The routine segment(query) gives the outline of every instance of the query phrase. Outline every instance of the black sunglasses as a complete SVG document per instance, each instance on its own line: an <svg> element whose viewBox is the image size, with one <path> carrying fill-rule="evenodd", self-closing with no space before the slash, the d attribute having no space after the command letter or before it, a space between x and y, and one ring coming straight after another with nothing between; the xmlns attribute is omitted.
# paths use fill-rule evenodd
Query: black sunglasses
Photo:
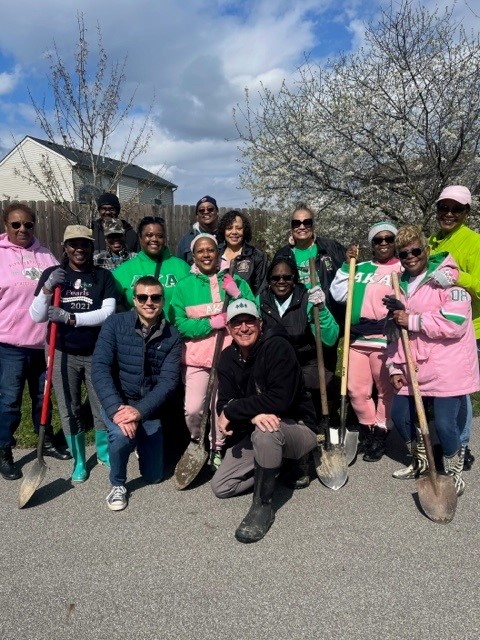
<svg viewBox="0 0 480 640"><path fill-rule="evenodd" d="M199 209L197 210L197 214L206 213L212 213L216 210L215 209L214 207L208 207L210 208L203 209Z"/></svg>
<svg viewBox="0 0 480 640"><path fill-rule="evenodd" d="M399 251L398 255L400 259L400 260L404 260L410 256L410 255L414 257L418 257L424 252L424 248L420 248L416 247L418 248L414 248L410 251L404 250Z"/></svg>
<svg viewBox="0 0 480 640"><path fill-rule="evenodd" d="M160 303L164 295L160 294L150 294L152 295L144 294L136 294L134 297L137 299L140 304L145 304L148 300L149 299L154 303Z"/></svg>
<svg viewBox="0 0 480 640"><path fill-rule="evenodd" d="M298 228L303 225L306 228L311 228L313 225L313 219L311 218L306 218L308 219L299 220L295 220L295 219L291 220L291 225L292 229L294 229Z"/></svg>
<svg viewBox="0 0 480 640"><path fill-rule="evenodd" d="M8 223L13 229L17 230L21 228L22 226L28 230L30 230L34 228L34 223L29 221L25 222L14 221Z"/></svg>
<svg viewBox="0 0 480 640"><path fill-rule="evenodd" d="M391 235L393 236L374 237L371 242L375 245L379 245L385 242L388 244L393 244L395 240L395 236Z"/></svg>
<svg viewBox="0 0 480 640"><path fill-rule="evenodd" d="M446 213L450 212L455 215L459 215L465 211L466 207L461 205L455 206L451 206L444 204L441 204L437 205L437 212L440 213Z"/></svg>
<svg viewBox="0 0 480 640"><path fill-rule="evenodd" d="M274 282L278 282L282 280L286 282L291 282L294 278L293 274L281 274L279 275L271 275L270 277L270 281Z"/></svg>

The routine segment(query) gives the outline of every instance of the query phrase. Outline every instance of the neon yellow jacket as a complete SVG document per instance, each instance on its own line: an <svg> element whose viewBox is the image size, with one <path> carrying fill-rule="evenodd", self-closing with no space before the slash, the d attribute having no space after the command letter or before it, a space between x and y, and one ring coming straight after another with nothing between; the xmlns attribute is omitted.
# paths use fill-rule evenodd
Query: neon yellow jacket
<svg viewBox="0 0 480 640"><path fill-rule="evenodd" d="M460 271L456 284L464 288L470 293L472 300L472 316L476 339L480 339L480 235L463 224L448 235L443 236L441 231L431 236L428 242L430 248L431 256L440 252L449 252L458 265Z"/></svg>

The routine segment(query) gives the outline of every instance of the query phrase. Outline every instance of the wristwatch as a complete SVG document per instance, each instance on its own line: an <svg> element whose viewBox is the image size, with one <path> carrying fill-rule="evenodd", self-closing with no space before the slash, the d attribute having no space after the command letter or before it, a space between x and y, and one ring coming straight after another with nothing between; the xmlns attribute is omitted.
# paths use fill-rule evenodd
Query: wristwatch
<svg viewBox="0 0 480 640"><path fill-rule="evenodd" d="M70 324L74 325L75 327L76 322L76 318L74 313L70 313L69 316L69 320Z"/></svg>

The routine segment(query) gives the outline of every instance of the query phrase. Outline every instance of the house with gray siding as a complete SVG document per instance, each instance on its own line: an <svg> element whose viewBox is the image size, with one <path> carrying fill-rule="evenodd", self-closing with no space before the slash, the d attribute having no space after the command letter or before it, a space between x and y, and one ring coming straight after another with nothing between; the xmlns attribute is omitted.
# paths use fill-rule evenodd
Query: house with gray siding
<svg viewBox="0 0 480 640"><path fill-rule="evenodd" d="M88 153L30 136L26 137L0 161L0 199L35 201L54 199L67 202L85 202L92 184L96 184L100 191L113 191L122 203L142 204L173 205L176 185L135 164L126 164L112 158L93 156L93 162ZM47 197L38 182L43 182L47 173L52 176L52 181L56 186L55 198ZM96 167L97 175L95 180L92 171L92 164ZM27 177L33 173L35 179Z"/></svg>

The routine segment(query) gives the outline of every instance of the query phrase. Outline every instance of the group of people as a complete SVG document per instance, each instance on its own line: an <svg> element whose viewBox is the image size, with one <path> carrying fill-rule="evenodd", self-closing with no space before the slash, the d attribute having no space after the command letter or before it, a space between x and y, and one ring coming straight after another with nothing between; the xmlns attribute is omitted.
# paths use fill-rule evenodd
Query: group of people
<svg viewBox="0 0 480 640"><path fill-rule="evenodd" d="M274 519L272 500L277 477L295 490L310 485L309 454L319 444L320 394L313 308L318 308L326 376L333 397L338 343L343 332L349 283L349 263L359 249L316 234L313 210L301 202L293 211L288 242L270 261L253 243L249 219L237 210L220 217L216 200L208 195L197 201L195 225L180 239L175 257L167 247L165 221L157 216L144 217L135 231L120 215L120 204L115 194L105 193L98 200L99 217L91 228L71 224L65 229L61 264L35 237L35 213L26 205L14 201L4 211L5 234L0 235L0 263L4 277L0 289L0 474L9 481L22 477L12 456L26 382L32 402L32 421L38 434L45 375L45 350L49 340L48 323L58 323L52 378L64 439L55 436L49 419L42 454L73 461L72 482L87 481L82 391L85 384L93 418L97 461L111 470L107 507L116 512L128 506L127 467L130 454L136 450L141 475L149 483L159 483L164 475L162 412L183 387L185 421L192 443L198 443L206 402L210 403L209 457L214 495L225 498L253 489L253 504L234 535L242 543L263 539ZM394 424L410 450L412 463L394 473L395 478L412 479L428 472L428 464L415 413L412 386L398 329L408 329L421 393L431 411L442 452L444 472L453 477L458 496L464 492L463 470L475 461L469 447L472 419L471 393L480 388L477 349L480 339L480 237L466 223L472 197L466 186L446 186L437 202L438 232L428 240L417 226L396 227L390 221L373 224L367 236L373 259L355 263L347 392L360 430L358 451L368 463L383 457L389 432ZM400 299L393 295L392 272L400 275ZM218 370L213 394L207 398L211 368ZM318 284L312 285L309 267L314 261ZM222 352L214 363L215 346L220 340ZM61 293L58 307L52 296L58 287Z"/></svg>

